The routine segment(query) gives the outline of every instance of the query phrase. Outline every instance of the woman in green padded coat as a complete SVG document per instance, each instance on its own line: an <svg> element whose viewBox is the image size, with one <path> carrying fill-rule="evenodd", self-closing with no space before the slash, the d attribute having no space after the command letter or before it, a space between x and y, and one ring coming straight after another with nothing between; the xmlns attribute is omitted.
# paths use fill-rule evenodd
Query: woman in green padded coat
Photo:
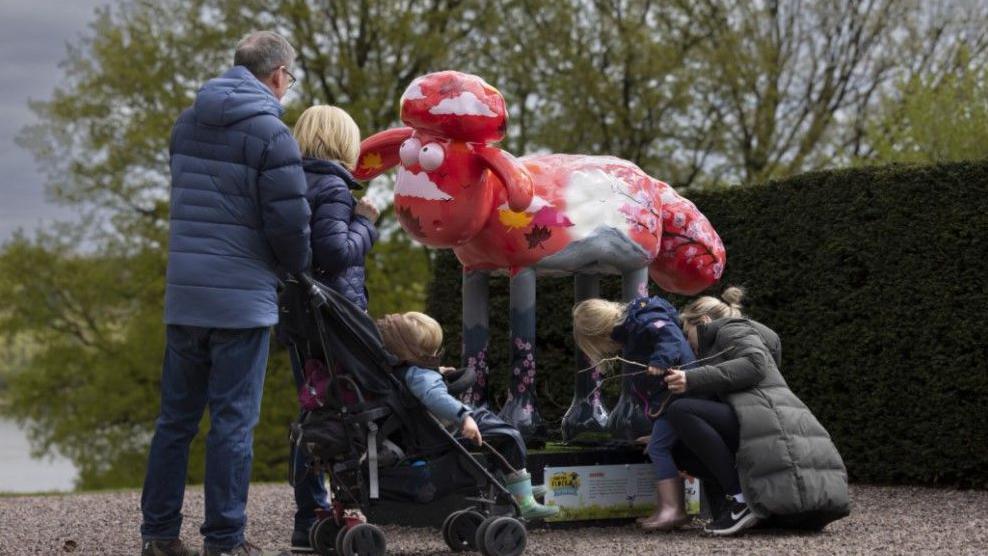
<svg viewBox="0 0 988 556"><path fill-rule="evenodd" d="M742 291L732 286L723 292L722 299L707 296L696 299L681 311L680 317L688 339L702 365L687 372L670 369L664 376L672 394L690 393L690 397L676 398L667 409L668 418L682 442L672 451L679 467L711 482L729 497L726 504L706 530L717 535L733 535L760 522L769 521L775 526L821 529L828 523L849 514L846 468L831 438L804 403L789 388L780 371L781 345L778 335L769 328L740 314Z"/></svg>

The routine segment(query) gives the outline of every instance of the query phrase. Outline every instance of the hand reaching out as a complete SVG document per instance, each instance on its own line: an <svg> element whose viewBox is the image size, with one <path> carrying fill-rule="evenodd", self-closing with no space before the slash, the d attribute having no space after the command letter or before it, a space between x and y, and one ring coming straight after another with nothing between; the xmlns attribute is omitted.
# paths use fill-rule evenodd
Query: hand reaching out
<svg viewBox="0 0 988 556"><path fill-rule="evenodd" d="M378 218L379 218L380 214L377 208L367 200L364 198L360 198L355 205L354 212L358 215L363 216L375 224Z"/></svg>

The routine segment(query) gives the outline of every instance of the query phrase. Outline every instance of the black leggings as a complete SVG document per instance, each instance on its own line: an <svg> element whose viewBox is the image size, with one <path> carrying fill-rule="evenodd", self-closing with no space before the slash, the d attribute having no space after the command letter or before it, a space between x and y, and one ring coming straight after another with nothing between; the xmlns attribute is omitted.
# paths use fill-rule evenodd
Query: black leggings
<svg viewBox="0 0 988 556"><path fill-rule="evenodd" d="M666 414L679 439L679 443L673 449L673 457L679 467L692 475L703 479L716 481L724 493L733 495L741 492L735 461L735 456L739 440L739 423L732 407L720 401L692 398L678 398L669 404Z"/></svg>

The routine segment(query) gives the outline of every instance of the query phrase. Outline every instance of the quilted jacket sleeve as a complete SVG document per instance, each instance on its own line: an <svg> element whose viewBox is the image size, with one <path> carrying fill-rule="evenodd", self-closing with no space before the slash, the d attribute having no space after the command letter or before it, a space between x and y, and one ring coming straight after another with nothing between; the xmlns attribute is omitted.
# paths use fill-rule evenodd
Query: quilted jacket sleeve
<svg viewBox="0 0 988 556"><path fill-rule="evenodd" d="M330 274L337 274L352 266L362 266L364 259L377 239L378 233L374 225L366 218L353 213L354 201L351 193L343 180L336 176L326 175L316 183L316 189L313 201L312 235L314 266Z"/></svg>
<svg viewBox="0 0 988 556"><path fill-rule="evenodd" d="M271 139L266 148L258 180L258 194L264 234L279 264L288 272L301 272L309 267L311 257L309 220L311 213L305 197L306 183L301 163L301 156L297 143L286 128Z"/></svg>
<svg viewBox="0 0 988 556"><path fill-rule="evenodd" d="M702 394L724 394L753 387L761 382L766 376L772 360L768 350L757 333L752 329L743 325L727 325L718 330L714 350L730 349L725 355L727 360L717 364L697 368L687 373L687 392Z"/></svg>

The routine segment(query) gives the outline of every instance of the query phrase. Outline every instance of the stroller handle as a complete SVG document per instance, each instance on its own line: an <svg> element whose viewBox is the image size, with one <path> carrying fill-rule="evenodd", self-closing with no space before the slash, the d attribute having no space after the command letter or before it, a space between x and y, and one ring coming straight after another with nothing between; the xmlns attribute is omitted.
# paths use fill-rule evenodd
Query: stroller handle
<svg viewBox="0 0 988 556"><path fill-rule="evenodd" d="M301 272L299 273L292 273L288 274L288 278L297 282L303 286L307 290L311 290L314 286L315 281L312 277L310 273L306 272Z"/></svg>
<svg viewBox="0 0 988 556"><path fill-rule="evenodd" d="M305 292L309 295L310 298L323 299L322 293L317 286L315 280L309 272L302 272L298 273L289 273L287 276L288 280L292 280L300 284Z"/></svg>

